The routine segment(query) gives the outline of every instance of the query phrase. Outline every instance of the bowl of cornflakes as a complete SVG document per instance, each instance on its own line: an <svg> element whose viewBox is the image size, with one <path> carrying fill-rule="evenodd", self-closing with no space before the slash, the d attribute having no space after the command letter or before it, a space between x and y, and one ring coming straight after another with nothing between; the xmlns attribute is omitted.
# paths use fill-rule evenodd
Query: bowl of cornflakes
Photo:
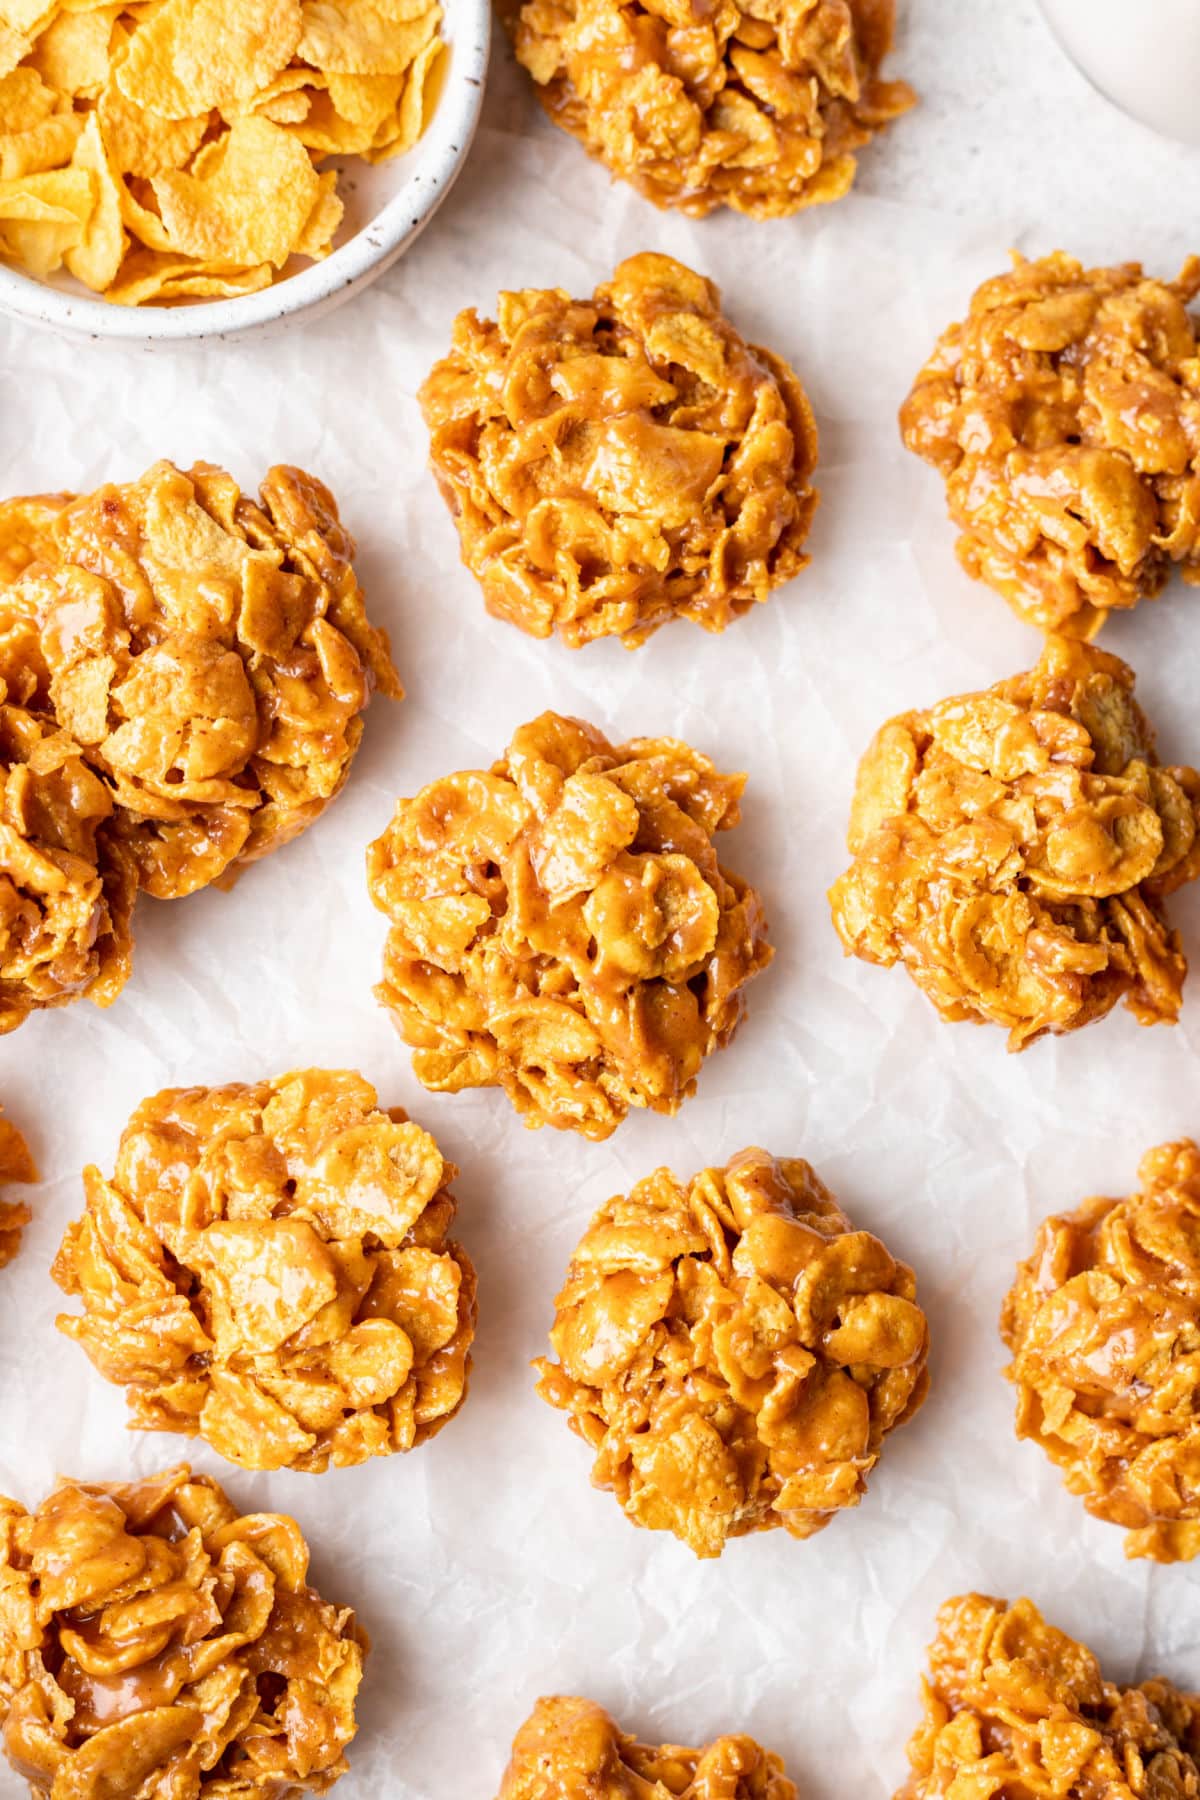
<svg viewBox="0 0 1200 1800"><path fill-rule="evenodd" d="M0 9L0 310L70 334L144 342L227 336L310 317L337 304L388 268L431 218L464 163L481 109L490 38L489 0L131 0L118 5L80 7L77 0L5 0Z"/></svg>

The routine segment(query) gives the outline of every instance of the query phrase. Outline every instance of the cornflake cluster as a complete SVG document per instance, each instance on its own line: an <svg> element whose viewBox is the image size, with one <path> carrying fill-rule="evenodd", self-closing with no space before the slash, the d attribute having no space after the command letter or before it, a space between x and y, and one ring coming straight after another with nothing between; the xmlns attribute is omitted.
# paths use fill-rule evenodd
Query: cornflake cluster
<svg viewBox="0 0 1200 1800"><path fill-rule="evenodd" d="M998 591L1019 615L1041 629L1089 638L1113 609L1129 608L1161 591L1173 562L1188 582L1200 583L1200 350L1188 304L1200 290L1200 258L1190 258L1174 283L1146 278L1137 262L1091 270L1060 252L1031 263L1016 256L1014 270L979 287L965 321L949 326L901 410L904 443L942 472L963 567Z"/></svg>
<svg viewBox="0 0 1200 1800"><path fill-rule="evenodd" d="M658 205L701 217L722 204L759 219L789 215L804 206L838 199L852 186L857 152L882 127L912 106L916 97L906 83L883 81L878 70L892 43L894 0L723 0L704 8L671 0L505 0L501 13L547 114L622 178Z"/></svg>
<svg viewBox="0 0 1200 1800"><path fill-rule="evenodd" d="M1182 1693L1162 1678L1123 1688L1105 1680L1092 1652L1046 1622L1029 1599L1007 1602L973 1594L948 1601L939 1611L928 1679L923 1682L924 1719L907 1746L912 1775L895 1800L952 1800L1020 1795L1023 1800L1089 1800L1102 1794L1116 1800L1191 1800L1200 1790L1200 1696Z"/></svg>
<svg viewBox="0 0 1200 1800"><path fill-rule="evenodd" d="M294 1519L264 1512L241 1517L216 1483L184 1466L129 1485L62 1482L34 1513L0 1497L0 1710L6 1755L35 1795L120 1800L170 1795L172 1800L276 1800L305 1793L324 1794L347 1768L344 1750L355 1734L355 1704L367 1644L350 1609L329 1604L307 1585L308 1548Z"/></svg>
<svg viewBox="0 0 1200 1800"><path fill-rule="evenodd" d="M344 210L331 157L360 156L375 164L408 149L420 135L429 106L430 79L443 49L436 0L170 0L81 7L71 0L10 0L0 14L0 254L42 278L62 267L111 302L128 305L235 296L267 287L298 257L320 259L329 253Z"/></svg>
<svg viewBox="0 0 1200 1800"><path fill-rule="evenodd" d="M1107 1014L1122 998L1141 1024L1176 1021L1187 962L1165 915L1164 897L1200 872L1200 775L1192 768L1159 766L1152 730L1133 698L1134 674L1121 660L1073 640L1051 637L1035 669L987 689L895 718L881 729L860 764L847 839L854 861L829 892L834 923L848 953L888 967L900 961L945 1019L998 1022L1009 1031L1009 1048L1019 1051L1044 1032L1071 1032Z"/></svg>
<svg viewBox="0 0 1200 1800"><path fill-rule="evenodd" d="M602 1207L575 1251L550 1337L559 1362L540 1360L538 1393L570 1415L570 1424L596 1453L593 1482L613 1492L634 1524L671 1531L702 1557L719 1556L728 1538L778 1526L803 1539L824 1528L840 1510L859 1503L887 1433L915 1413L927 1394L927 1328L911 1269L895 1260L873 1234L855 1230L808 1164L748 1148L722 1169L708 1168L685 1186L663 1168Z"/></svg>
<svg viewBox="0 0 1200 1800"><path fill-rule="evenodd" d="M573 649L602 636L618 636L631 649L676 616L718 632L806 565L803 549L817 498L811 483L818 448L807 396L789 366L769 351L747 345L722 315L717 287L669 257L646 253L627 259L589 301L575 301L559 289L501 293L495 323L464 311L455 322L452 352L432 370L421 392L435 475L458 525L464 561L481 583L489 611L541 639L556 631Z"/></svg>
<svg viewBox="0 0 1200 1800"><path fill-rule="evenodd" d="M52 1272L63 1291L82 1299L83 1317L64 1315L57 1322L109 1380L125 1386L133 1426L201 1435L218 1452L246 1468L318 1471L412 1448L438 1432L465 1400L475 1316L475 1274L465 1251L448 1237L456 1206L447 1186L457 1171L443 1160L433 1139L398 1110L379 1111L374 1088L355 1073L309 1070L250 1086L168 1090L143 1103L122 1135L114 1179L107 1183L94 1167L85 1171L86 1212L66 1233Z"/></svg>
<svg viewBox="0 0 1200 1800"><path fill-rule="evenodd" d="M378 995L414 1053L413 1072L431 1090L500 1085L527 1125L576 1129L593 1140L608 1137L632 1106L673 1114L692 1091L705 1056L728 1043L743 1016L746 984L771 958L757 892L719 865L712 838L737 823L744 777L720 774L708 759L677 739L636 739L616 747L588 724L548 712L516 732L505 756L490 770L451 774L398 803L392 824L367 852L371 898L391 921Z"/></svg>
<svg viewBox="0 0 1200 1800"><path fill-rule="evenodd" d="M10 1121L0 1117L0 1192L10 1184L31 1184L38 1180L37 1170L23 1135ZM0 1198L0 1269L8 1264L19 1252L23 1229L32 1216L29 1207L22 1203Z"/></svg>
<svg viewBox="0 0 1200 1800"><path fill-rule="evenodd" d="M352 566L354 547L323 484L295 468L272 468L255 503L221 470L201 464L186 475L164 461L131 484L107 486L82 499L64 495L0 502L0 665L10 702L0 712L0 777L5 782L0 867L0 1029L11 1029L33 1009L87 994L102 1005L112 1000L128 975L132 950L130 915L137 886L162 899L191 893L288 842L316 818L344 783L363 731L362 713L374 688L402 697L384 634L369 624Z"/></svg>
<svg viewBox="0 0 1200 1800"><path fill-rule="evenodd" d="M631 1800L642 1795L684 1800L797 1800L797 1790L785 1774L781 1760L746 1736L721 1736L703 1749L643 1745L621 1732L606 1710L580 1697L541 1698L514 1740L511 1761L502 1779L498 1800Z"/></svg>
<svg viewBox="0 0 1200 1800"><path fill-rule="evenodd" d="M1139 1167L1139 1190L1128 1199L1092 1197L1071 1214L1046 1220L1004 1304L1000 1329L1014 1357L1007 1372L1017 1389L1017 1433L1036 1441L1065 1472L1066 1483L1094 1516L1126 1527L1126 1555L1173 1563L1200 1555L1200 1147L1187 1139L1150 1150Z"/></svg>

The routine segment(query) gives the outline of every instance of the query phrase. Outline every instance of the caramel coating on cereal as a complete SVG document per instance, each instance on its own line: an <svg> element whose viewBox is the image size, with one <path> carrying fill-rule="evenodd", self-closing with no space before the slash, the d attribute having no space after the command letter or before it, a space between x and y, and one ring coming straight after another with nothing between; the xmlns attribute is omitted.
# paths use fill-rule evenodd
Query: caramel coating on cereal
<svg viewBox="0 0 1200 1800"><path fill-rule="evenodd" d="M1106 1015L1122 998L1141 1024L1176 1021L1187 964L1176 933L1167 922L1163 897L1200 873L1200 773L1189 767L1160 767L1150 726L1133 698L1134 673L1117 658L1073 639L1049 638L1036 668L982 692L949 699L927 710L900 715L881 728L860 764L847 838L854 862L829 891L834 923L847 952L887 967L900 962L946 1020L998 1023L1009 1031L1009 1049L1020 1050L1045 1032L1070 1032Z"/></svg>
<svg viewBox="0 0 1200 1800"><path fill-rule="evenodd" d="M18 580L0 591L0 673L11 679L13 633L34 629L41 697L103 778L117 806L117 830L137 866L141 886L161 899L185 895L280 847L313 822L342 786L363 731L362 713L375 686L394 698L402 695L383 634L369 623L352 565L354 549L327 488L297 468L270 469L254 502L220 469L200 463L187 474L162 461L133 483L106 486L42 519L36 553Z"/></svg>
<svg viewBox="0 0 1200 1800"><path fill-rule="evenodd" d="M251 1085L167 1090L141 1104L123 1134L111 1183L94 1166L85 1171L86 1212L65 1233L52 1273L63 1291L82 1299L83 1316L61 1315L57 1322L108 1380L126 1387L131 1425L199 1436L243 1468L319 1471L413 1448L439 1432L465 1400L475 1319L475 1274L468 1256L448 1235L456 1211L449 1185L457 1171L442 1159L434 1140L399 1109L379 1111L373 1087L353 1072L308 1070Z"/></svg>
<svg viewBox="0 0 1200 1800"><path fill-rule="evenodd" d="M467 310L456 319L451 353L434 367L421 392L434 472L457 524L464 562L481 583L489 611L541 639L556 632L573 649L602 636L617 636L631 649L676 616L718 633L806 565L803 547L815 506L816 428L806 395L788 365L768 351L747 345L721 314L718 288L669 257L647 253L629 258L588 301L573 300L561 289L501 293L495 323Z"/></svg>
<svg viewBox="0 0 1200 1800"><path fill-rule="evenodd" d="M1016 1434L1036 1441L1065 1473L1065 1483L1093 1515L1126 1528L1125 1554L1170 1563L1200 1555L1200 1148L1189 1139L1152 1149L1140 1162L1138 1191L1126 1199L1090 1197L1074 1213L1045 1220L1004 1304L1000 1330L1014 1358L1006 1373L1017 1389Z"/></svg>
<svg viewBox="0 0 1200 1800"><path fill-rule="evenodd" d="M1188 304L1200 290L1200 259L1191 257L1173 283L1147 278L1137 262L1090 270L1060 251L1032 263L1015 256L1013 271L984 283L973 296L967 318L947 328L900 411L904 443L942 472L951 517L960 530L957 554L968 573L994 587L1023 619L1043 630L1090 638L1113 609L1129 608L1161 591L1173 562L1191 584L1200 582L1200 350Z"/></svg>
<svg viewBox="0 0 1200 1800"><path fill-rule="evenodd" d="M10 1184L33 1184L39 1179L37 1169L22 1133L8 1120L0 1116L0 1192ZM24 1227L32 1217L29 1207L23 1203L0 1198L0 1268L6 1266L19 1252Z"/></svg>
<svg viewBox="0 0 1200 1800"><path fill-rule="evenodd" d="M111 833L112 803L104 783L86 765L79 744L44 715L4 701L4 683L0 680L0 1035L19 1027L33 1010L63 1005L85 996L101 1007L112 1003L129 975L133 950L130 921L137 879L129 857Z"/></svg>
<svg viewBox="0 0 1200 1800"><path fill-rule="evenodd" d="M63 1481L33 1513L0 1497L0 1711L6 1755L34 1796L132 1800L152 1795L181 1800L298 1800L302 1794L325 1794L348 1767L343 1750L355 1735L355 1701L367 1645L350 1608L327 1603L307 1583L309 1551L295 1519L265 1512L241 1517L216 1482L183 1466L127 1485Z"/></svg>
<svg viewBox="0 0 1200 1800"><path fill-rule="evenodd" d="M672 1531L700 1557L718 1557L729 1538L779 1526L807 1539L861 1499L887 1433L913 1415L926 1397L928 1332L912 1272L868 1232L855 1230L809 1164L751 1148L683 1184L664 1167L601 1207L575 1251L550 1335L558 1360L540 1359L538 1393L570 1416L571 1427L594 1449L593 1484L612 1491L635 1525Z"/></svg>
<svg viewBox="0 0 1200 1800"><path fill-rule="evenodd" d="M416 1078L436 1092L500 1085L527 1125L575 1129L593 1140L607 1137L634 1106L672 1115L693 1091L704 1058L730 1041L745 1011L745 986L772 956L759 895L718 863L713 836L737 823L744 776L721 774L708 759L679 740L641 738L616 746L584 722L549 713L516 731L507 752L490 770L451 774L398 803L392 823L367 853L371 897L390 922L378 995L411 1048Z"/></svg>
<svg viewBox="0 0 1200 1800"><path fill-rule="evenodd" d="M952 1800L1009 1796L1033 1800L1191 1800L1200 1790L1200 1696L1180 1692L1161 1677L1125 1688L1105 1680L1091 1650L1046 1622L1029 1599L1008 1602L972 1593L948 1601L939 1609L928 1678L923 1681L924 1718L907 1746L912 1773L895 1800Z"/></svg>
<svg viewBox="0 0 1200 1800"><path fill-rule="evenodd" d="M541 1697L514 1740L511 1760L501 1782L498 1800L661 1800L793 1800L797 1800L797 1789L785 1775L782 1760L747 1736L721 1736L702 1749L641 1744L621 1731L605 1709L581 1697Z"/></svg>
<svg viewBox="0 0 1200 1800"><path fill-rule="evenodd" d="M840 199L855 180L857 150L916 101L906 82L881 80L880 67L892 44L894 0L719 0L707 6L676 0L503 0L501 15L548 115L612 170L656 204L699 217L722 205L761 220L788 215L807 205Z"/></svg>

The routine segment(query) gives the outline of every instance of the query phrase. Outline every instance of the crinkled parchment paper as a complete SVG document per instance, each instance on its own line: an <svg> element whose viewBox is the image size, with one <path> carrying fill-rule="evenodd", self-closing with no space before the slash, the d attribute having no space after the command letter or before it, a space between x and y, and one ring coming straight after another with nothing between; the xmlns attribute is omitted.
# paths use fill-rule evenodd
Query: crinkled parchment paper
<svg viewBox="0 0 1200 1800"><path fill-rule="evenodd" d="M311 1538L318 1585L357 1607L374 1640L344 1800L491 1800L514 1730L541 1691L586 1692L641 1734L686 1741L744 1728L783 1753L807 1800L886 1799L902 1779L923 1651L939 1601L969 1586L1032 1597L1125 1675L1158 1669L1200 1686L1200 1570L1124 1563L1119 1530L1089 1520L1036 1449L1015 1444L996 1308L1038 1218L1093 1191L1127 1191L1147 1145L1200 1129L1200 966L1178 1028L1142 1030L1125 1015L1012 1060L999 1030L943 1025L904 977L842 960L822 895L843 864L842 836L856 757L883 718L1027 667L1038 640L956 567L938 478L899 447L894 411L936 334L1013 244L1174 270L1191 240L1200 158L1121 119L1064 63L1032 7L904 0L897 69L921 88L925 103L867 154L852 198L787 222L685 221L659 215L548 125L499 44L485 122L464 178L429 231L385 280L333 316L281 338L158 354L71 343L0 324L0 484L9 493L133 477L158 456L221 461L251 487L272 460L299 461L330 482L361 545L361 573L412 697L399 708L376 702L347 792L308 835L222 893L140 908L135 977L107 1015L85 1004L36 1018L0 1045L0 1099L29 1135L45 1176L21 1259L0 1277L0 1489L33 1502L61 1471L104 1479L153 1470L189 1453L183 1441L126 1434L121 1399L52 1328L58 1297L46 1271L90 1160L110 1170L120 1128L139 1098L166 1085L249 1079L302 1064L355 1065L431 1130L460 1167L461 1233L480 1269L480 1330L467 1409L430 1447L345 1473L250 1477L191 1447L244 1507L294 1510ZM606 1145L524 1130L500 1095L426 1096L372 994L385 926L364 891L363 852L402 792L498 754L514 725L553 705L617 734L675 732L750 777L742 824L723 854L766 891L778 957L751 991L749 1021L676 1121L633 1116ZM462 305L490 308L498 287L559 283L580 294L640 248L670 250L718 279L739 327L796 363L820 415L822 502L807 573L719 640L680 623L632 655L610 642L575 654L488 619L428 473L415 391ZM593 1207L663 1160L685 1175L751 1142L812 1159L854 1217L915 1264L933 1328L934 1393L918 1420L889 1442L863 1507L805 1545L778 1532L737 1541L717 1564L700 1564L670 1537L635 1530L588 1481L588 1452L533 1394L530 1373L570 1251ZM1166 757L1200 762L1200 593L1178 587L1105 631L1104 644L1133 660ZM1200 965L1200 902L1173 902L1194 963ZM3 1800L25 1790L5 1771Z"/></svg>

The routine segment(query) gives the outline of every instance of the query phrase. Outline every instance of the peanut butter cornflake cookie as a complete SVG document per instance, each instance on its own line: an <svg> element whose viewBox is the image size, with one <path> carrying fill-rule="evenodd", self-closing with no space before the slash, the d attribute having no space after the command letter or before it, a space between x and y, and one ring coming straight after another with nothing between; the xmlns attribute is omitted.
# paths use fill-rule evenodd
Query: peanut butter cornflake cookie
<svg viewBox="0 0 1200 1800"><path fill-rule="evenodd" d="M1035 669L985 690L897 717L882 727L860 764L847 839L854 861L829 891L834 923L847 952L886 967L900 962L946 1020L997 1023L1009 1031L1009 1049L1021 1050L1045 1032L1070 1032L1107 1015L1122 998L1141 1024L1176 1021L1187 967L1177 934L1166 920L1165 897L1200 873L1200 776L1194 768L1159 765L1153 732L1133 697L1134 673L1116 657L1062 637L1050 639Z"/></svg>
<svg viewBox="0 0 1200 1800"><path fill-rule="evenodd" d="M513 1741L511 1761L502 1779L497 1800L634 1800L635 1795L673 1800L797 1800L797 1789L785 1774L782 1760L746 1736L721 1736L702 1749L641 1744L621 1731L605 1709L585 1699L573 1697L541 1698Z"/></svg>
<svg viewBox="0 0 1200 1800"><path fill-rule="evenodd" d="M892 43L894 0L720 0L704 6L669 0L502 0L500 12L548 115L654 203L699 216L723 205L761 219L785 216L814 203L837 200L852 186L857 152L883 126L915 104L907 83L881 80L880 67Z"/></svg>
<svg viewBox="0 0 1200 1800"><path fill-rule="evenodd" d="M413 1052L413 1072L426 1087L440 1091L499 1085L530 1128L548 1124L601 1140L636 1106L672 1115L692 1092L705 1057L730 1042L745 1011L745 986L772 958L758 893L719 864L713 837L738 823L744 776L725 774L679 739L639 738L617 746L584 722L547 713L517 730L504 757L488 771L466 771L432 782L413 798L399 800L391 825L367 851L370 895L390 922L378 995Z"/></svg>
<svg viewBox="0 0 1200 1800"><path fill-rule="evenodd" d="M1139 1167L1139 1190L1127 1199L1091 1197L1074 1212L1044 1221L1029 1259L1021 1264L1002 1311L1001 1332L1014 1357L1007 1373L1017 1389L1017 1435L1034 1439L1064 1471L1066 1484L1094 1516L1126 1527L1125 1554L1170 1563L1200 1555L1200 1148L1189 1139L1150 1150Z"/></svg>
<svg viewBox="0 0 1200 1800"><path fill-rule="evenodd" d="M1091 1650L1047 1623L1028 1598L1011 1603L972 1593L946 1602L939 1612L928 1677L923 1683L924 1717L907 1747L912 1773L895 1800L1001 1800L1096 1800L1192 1800L1200 1791L1200 1696L1181 1692L1161 1677L1123 1688L1105 1679Z"/></svg>
<svg viewBox="0 0 1200 1800"><path fill-rule="evenodd" d="M228 1459L248 1468L320 1471L411 1448L434 1436L465 1400L475 1317L475 1274L466 1252L448 1236L456 1211L449 1185L456 1173L429 1136L397 1109L381 1111L372 1086L353 1072L308 1070L252 1085L168 1090L143 1103L123 1133L112 1182L90 1167L84 1174L87 1211L67 1230L52 1272L61 1288L82 1301L82 1316L61 1315L58 1323L108 1379L126 1387L132 1426L199 1435Z"/></svg>
<svg viewBox="0 0 1200 1800"><path fill-rule="evenodd" d="M573 649L602 636L617 636L631 649L678 616L718 633L806 565L803 547L817 499L811 483L817 452L816 428L805 392L787 364L767 350L747 345L722 315L715 285L668 257L644 253L626 260L589 300L573 300L561 289L501 293L494 322L465 311L455 320L453 349L432 371L421 392L435 475L457 523L464 561L480 581L489 610L539 639L556 632Z"/></svg>
<svg viewBox="0 0 1200 1800"><path fill-rule="evenodd" d="M808 1163L748 1148L722 1169L708 1168L685 1185L663 1168L602 1207L575 1251L550 1336L559 1361L540 1360L538 1393L569 1414L572 1427L596 1453L592 1482L613 1492L636 1525L671 1531L701 1557L719 1556L729 1538L778 1526L807 1539L861 1499L887 1433L916 1413L927 1393L927 1327L912 1272L868 1232L855 1230Z"/></svg>
<svg viewBox="0 0 1200 1800"><path fill-rule="evenodd" d="M1019 616L1041 629L1090 638L1112 610L1129 608L1161 591L1173 563L1190 583L1200 583L1200 362L1196 318L1186 310L1200 290L1200 258L1192 257L1172 283L1147 277L1137 262L1089 270L1060 251L1032 263L1015 256L1013 270L982 285L973 296L967 318L946 330L900 412L904 442L943 474L963 567L1002 594Z"/></svg>
<svg viewBox="0 0 1200 1800"><path fill-rule="evenodd" d="M344 1751L356 1732L355 1705L367 1644L350 1608L328 1603L307 1584L309 1549L293 1518L262 1512L242 1517L214 1481L183 1466L144 1480L111 1486L64 1480L33 1513L0 1496L0 1708L5 1752L33 1796L97 1800L232 1800L273 1800L327 1792L347 1768Z"/></svg>
<svg viewBox="0 0 1200 1800"><path fill-rule="evenodd" d="M352 564L355 547L325 486L300 470L279 466L268 472L255 502L221 469L199 464L187 474L162 461L133 483L106 486L89 495L7 503L0 533L15 580L0 589L0 670L17 700L52 716L105 787L115 809L111 834L132 862L141 886L161 899L185 895L280 847L307 827L339 791L361 739L363 712L374 689L402 698L384 634L370 624Z"/></svg>
<svg viewBox="0 0 1200 1800"><path fill-rule="evenodd" d="M38 1180L37 1170L23 1135L10 1121L0 1116L0 1196L9 1184L32 1184ZM19 1251L23 1229L32 1216L28 1205L0 1197L0 1265L1 1269L14 1258Z"/></svg>

